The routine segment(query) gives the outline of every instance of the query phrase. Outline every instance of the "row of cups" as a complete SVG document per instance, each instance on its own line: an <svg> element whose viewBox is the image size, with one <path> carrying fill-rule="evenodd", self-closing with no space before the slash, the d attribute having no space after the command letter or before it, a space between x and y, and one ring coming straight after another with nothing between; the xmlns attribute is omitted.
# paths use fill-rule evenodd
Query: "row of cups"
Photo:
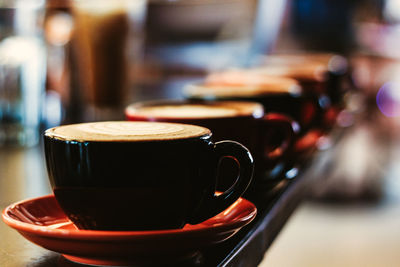
<svg viewBox="0 0 400 267"><path fill-rule="evenodd" d="M341 56L333 54L298 54L294 55L279 55L266 57L261 67L242 69L234 69L210 74L201 82L186 85L183 89L184 100L160 100L134 103L125 109L126 119L133 121L147 121L174 122L200 125L212 130L215 141L227 139L235 140L245 145L252 153L256 162L254 188L250 188L251 194L255 193L268 191L286 176L293 174L292 170L300 168L306 163L315 148L318 137L329 131L335 124L337 115L344 107L344 96L351 86L347 60ZM231 178L227 183L224 179L227 175L221 177L222 189L232 184Z"/></svg>
<svg viewBox="0 0 400 267"><path fill-rule="evenodd" d="M309 158L309 151L315 149L315 145L303 146L316 132L323 134L333 126L336 112L342 108L343 88L342 84L348 77L347 64L344 58L334 55L269 57L262 67L251 69L238 69L211 74L201 83L187 85L184 90L187 100L163 100L133 103L126 108L125 113L128 122L99 122L60 126L47 130L45 134L45 150L48 172L55 196L62 209L78 228L97 230L153 230L182 228L186 223L196 224L216 215L226 209L245 193L246 198L254 200L272 190L278 183L286 178L288 173ZM217 195L216 190L223 192Z"/></svg>

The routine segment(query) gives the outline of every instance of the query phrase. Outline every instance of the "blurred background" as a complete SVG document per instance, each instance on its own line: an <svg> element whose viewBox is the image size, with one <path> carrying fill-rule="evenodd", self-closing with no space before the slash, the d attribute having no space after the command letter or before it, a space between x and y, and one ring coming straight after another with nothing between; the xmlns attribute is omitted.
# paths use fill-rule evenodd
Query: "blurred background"
<svg viewBox="0 0 400 267"><path fill-rule="evenodd" d="M341 62L351 76L352 91L343 95L344 107L337 117L331 134L336 137L319 139L317 156L312 161L313 172L309 174L320 178L310 190L307 200L298 208L265 256L261 266L400 266L400 164L400 50L400 1L392 0L169 0L102 1L56 0L0 1L0 142L1 156L11 149L37 149L40 145L40 134L44 129L62 124L100 120L125 120L123 109L130 103L157 98L183 98L182 89L186 84L199 81L210 73L233 68L258 66L270 55L290 53L330 53L340 55L346 60ZM37 159L20 159L23 164L35 164Z"/></svg>
<svg viewBox="0 0 400 267"><path fill-rule="evenodd" d="M399 1L394 0L336 1L293 0L288 2L279 33L271 52L278 51L306 50L335 51L347 56L350 63L353 80L356 86L356 91L347 101L347 108L352 111L350 116L337 116L338 124L348 127L329 152L314 160L315 175L325 178L314 186L307 200L296 211L265 256L261 266L399 266L400 231L398 226L400 222L399 141L400 120L398 95L399 59L396 53L397 48L399 23Z"/></svg>

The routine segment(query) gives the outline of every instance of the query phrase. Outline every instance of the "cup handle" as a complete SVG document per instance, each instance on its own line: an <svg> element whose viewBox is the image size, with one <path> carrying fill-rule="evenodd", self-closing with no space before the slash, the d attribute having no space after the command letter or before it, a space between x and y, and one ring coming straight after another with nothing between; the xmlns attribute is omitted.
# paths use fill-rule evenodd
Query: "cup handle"
<svg viewBox="0 0 400 267"><path fill-rule="evenodd" d="M251 154L248 149L239 143L234 141L221 141L214 144L214 149L213 151L216 170L219 168L220 163L223 158L230 158L236 161L239 167L239 174L234 184L227 190L221 194L216 195L215 186L211 188L196 211L194 215L189 221L190 224L197 224L210 218L222 212L235 202L246 190L250 184L253 176L254 162ZM213 174L216 178L218 172L216 171Z"/></svg>
<svg viewBox="0 0 400 267"><path fill-rule="evenodd" d="M270 131L269 127L273 126L276 131L280 134L283 133L283 138L281 138L280 142L277 147L271 149L265 148L264 153L265 158L267 162L272 161L278 162L283 160L293 149L294 144L295 140L295 135L300 131L300 127L297 122L286 116L282 114L276 113L267 113L263 118L262 128L264 128L260 131L264 134L260 135L264 138L267 136L264 144L266 147L269 141L268 139L272 136L268 136L264 131ZM271 132L274 133L274 131Z"/></svg>

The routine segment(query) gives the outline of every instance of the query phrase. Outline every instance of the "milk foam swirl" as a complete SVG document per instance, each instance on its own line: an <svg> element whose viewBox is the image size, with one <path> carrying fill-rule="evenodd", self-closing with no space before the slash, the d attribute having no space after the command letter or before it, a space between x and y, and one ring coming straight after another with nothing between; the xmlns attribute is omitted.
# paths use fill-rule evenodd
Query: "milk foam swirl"
<svg viewBox="0 0 400 267"><path fill-rule="evenodd" d="M210 107L198 105L186 106L175 106L169 105L171 106L156 107L158 108L150 107L145 107L140 109L137 113L143 115L149 116L166 117L179 117L177 118L184 117L198 118L207 117L216 117L233 116L237 115L237 111L233 109L214 107Z"/></svg>
<svg viewBox="0 0 400 267"><path fill-rule="evenodd" d="M101 122L74 124L56 127L49 129L44 134L49 137L62 140L81 141L148 141L173 140L197 137L210 134L210 131L206 128L198 126L174 123L140 122L111 121L107 122Z"/></svg>
<svg viewBox="0 0 400 267"><path fill-rule="evenodd" d="M218 118L242 116L262 116L264 112L262 105L252 102L223 101L208 103L200 104L189 104L161 102L159 103L152 103L148 105L129 105L126 111L128 115L135 116L143 116L149 118L153 117L156 118L201 119L206 118Z"/></svg>
<svg viewBox="0 0 400 267"><path fill-rule="evenodd" d="M185 87L184 90L185 95L191 97L200 97L208 99L212 99L220 97L255 97L263 95L280 94L294 94L292 95L300 94L302 90L298 82L294 79L286 77L282 77L266 74L261 70L234 70L218 73L210 74L204 83L200 84L190 84Z"/></svg>

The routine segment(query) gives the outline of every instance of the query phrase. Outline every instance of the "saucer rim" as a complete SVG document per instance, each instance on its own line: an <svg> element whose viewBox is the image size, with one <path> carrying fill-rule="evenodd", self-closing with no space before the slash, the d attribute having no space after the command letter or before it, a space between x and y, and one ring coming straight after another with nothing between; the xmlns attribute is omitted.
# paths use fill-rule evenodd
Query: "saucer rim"
<svg viewBox="0 0 400 267"><path fill-rule="evenodd" d="M69 229L49 228L49 226L45 226L35 225L17 220L9 216L8 213L13 207L29 202L34 202L42 199L55 198L53 194L43 196L25 199L9 205L2 211L2 218L5 223L12 228L20 232L28 233L36 235L40 233L41 236L60 238L86 240L109 240L111 236L114 239L123 239L140 238L147 239L153 237L167 237L172 235L176 237L182 235L195 234L199 234L206 232L214 231L220 234L239 229L251 222L257 216L257 207L250 201L241 197L237 199L247 205L246 214L226 223L221 223L205 227L184 230L180 229L159 230L137 231L109 231L91 230Z"/></svg>

